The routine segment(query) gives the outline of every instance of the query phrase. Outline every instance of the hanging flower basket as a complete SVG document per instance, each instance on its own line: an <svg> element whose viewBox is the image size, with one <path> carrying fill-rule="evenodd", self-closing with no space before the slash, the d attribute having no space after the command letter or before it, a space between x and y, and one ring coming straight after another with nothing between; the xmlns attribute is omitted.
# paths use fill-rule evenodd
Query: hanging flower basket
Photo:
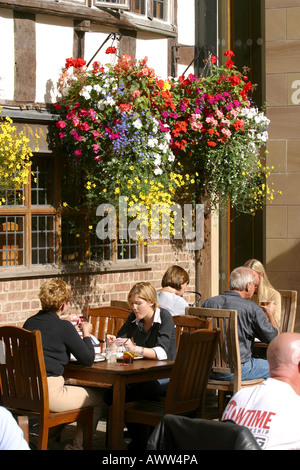
<svg viewBox="0 0 300 470"><path fill-rule="evenodd" d="M207 78L198 78L193 75L170 80L161 80L148 65L147 58L137 61L127 55L123 56L116 65L102 65L95 61L91 70L87 70L83 59L68 59L59 81L60 100L54 105L61 118L56 123L58 141L76 168L80 168L85 180L86 202L91 208L103 202L116 205L120 195L125 197L129 207L139 203L150 209L152 204L164 204L168 207L175 203L203 201L209 210L227 208L228 202L239 211L254 214L268 200L272 200L275 192L268 187L266 180L272 170L264 165L263 149L267 139L267 129L269 121L263 112L253 105L249 96L253 87L246 74L237 71L233 61L233 51L226 51L227 64L218 67L216 57L209 58L213 73Z"/></svg>

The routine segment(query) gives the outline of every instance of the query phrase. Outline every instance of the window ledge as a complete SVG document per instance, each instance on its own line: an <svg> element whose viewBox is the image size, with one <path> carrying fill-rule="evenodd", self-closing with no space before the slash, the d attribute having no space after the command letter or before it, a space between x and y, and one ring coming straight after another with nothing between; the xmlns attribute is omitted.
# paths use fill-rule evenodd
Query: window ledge
<svg viewBox="0 0 300 470"><path fill-rule="evenodd" d="M177 37L177 27L167 22L160 20L154 18L150 20L143 16L134 16L128 12L124 12L123 15L127 21L131 23L133 27L139 31L147 31L152 33L156 33L165 37L173 38Z"/></svg>
<svg viewBox="0 0 300 470"><path fill-rule="evenodd" d="M137 262L122 262L118 263L103 263L102 265L92 266L93 265L79 267L79 265L74 266L66 265L61 267L49 266L50 267L43 266L29 269L27 268L14 268L8 269L4 268L0 268L0 280L14 280L28 278L39 278L55 276L87 274L101 274L109 272L120 272L152 270L152 266L148 264Z"/></svg>

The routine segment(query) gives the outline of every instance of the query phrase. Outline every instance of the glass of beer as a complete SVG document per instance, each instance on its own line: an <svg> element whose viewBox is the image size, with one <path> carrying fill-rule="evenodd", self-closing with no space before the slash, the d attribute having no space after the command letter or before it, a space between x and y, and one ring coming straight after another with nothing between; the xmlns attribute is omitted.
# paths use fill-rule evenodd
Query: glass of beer
<svg viewBox="0 0 300 470"><path fill-rule="evenodd" d="M271 300L260 300L259 303L260 306L263 307L264 307L270 304L271 302Z"/></svg>

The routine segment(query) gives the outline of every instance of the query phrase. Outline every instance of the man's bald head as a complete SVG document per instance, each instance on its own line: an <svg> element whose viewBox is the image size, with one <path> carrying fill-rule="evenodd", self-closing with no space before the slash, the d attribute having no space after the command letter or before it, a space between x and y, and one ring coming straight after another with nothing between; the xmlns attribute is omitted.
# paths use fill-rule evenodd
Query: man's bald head
<svg viewBox="0 0 300 470"><path fill-rule="evenodd" d="M298 365L300 362L300 333L282 333L272 340L267 351L267 357L270 369L270 376L275 378L278 377L291 377L294 373L299 374L298 369Z"/></svg>

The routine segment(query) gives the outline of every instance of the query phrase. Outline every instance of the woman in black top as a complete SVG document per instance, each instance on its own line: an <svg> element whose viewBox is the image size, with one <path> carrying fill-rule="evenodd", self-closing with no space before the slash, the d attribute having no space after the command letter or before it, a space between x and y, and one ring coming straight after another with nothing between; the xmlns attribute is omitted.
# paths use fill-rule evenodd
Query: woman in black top
<svg viewBox="0 0 300 470"><path fill-rule="evenodd" d="M88 406L94 406L94 428L96 428L98 420L106 414L106 407L103 401L103 390L97 389L65 385L63 375L64 367L69 361L71 353L83 365L89 366L93 364L95 355L93 345L90 336L92 325L86 321L82 325L82 339L70 321L60 319L61 315L67 311L71 294L71 287L59 279L49 279L41 286L39 297L43 309L27 320L22 327L30 331L37 330L41 331L43 349L49 392L49 408L51 412L61 412ZM78 426L73 445L67 448L81 449L83 438L81 426Z"/></svg>
<svg viewBox="0 0 300 470"><path fill-rule="evenodd" d="M126 347L129 351L137 353L145 358L157 360L175 360L177 351L176 347L175 328L173 319L170 313L166 310L158 308L156 291L150 283L146 282L140 282L133 287L128 295L128 302L131 306L133 310L118 333L117 338L119 344L126 343ZM164 379L147 382L127 385L125 401L133 401L147 399L153 400L160 396L165 396L166 394L169 379ZM141 449L146 444L146 439L142 429L128 423L127 426L133 440L132 447ZM112 400L112 390L110 389L105 395L105 400L107 404L111 404ZM112 341L117 339L112 335L107 335L107 340Z"/></svg>

